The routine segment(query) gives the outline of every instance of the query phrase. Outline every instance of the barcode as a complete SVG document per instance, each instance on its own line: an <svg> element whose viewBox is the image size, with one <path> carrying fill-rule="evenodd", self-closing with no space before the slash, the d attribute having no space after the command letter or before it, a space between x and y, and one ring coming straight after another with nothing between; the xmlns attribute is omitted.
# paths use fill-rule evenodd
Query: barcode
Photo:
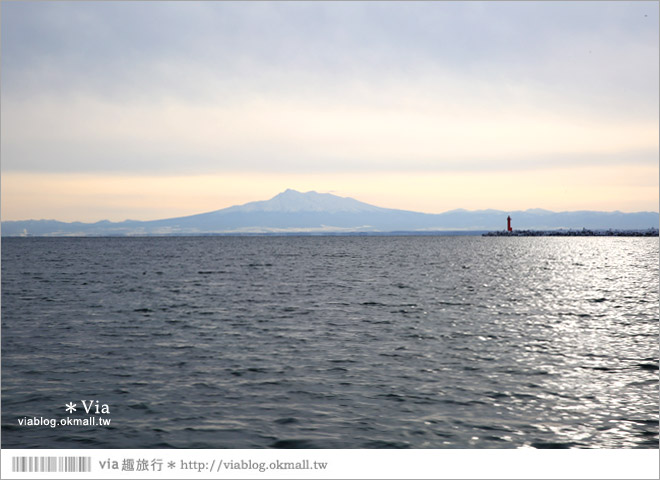
<svg viewBox="0 0 660 480"><path fill-rule="evenodd" d="M33 457L22 456L20 457L12 457L12 472L91 472L91 457L65 457L45 456Z"/></svg>

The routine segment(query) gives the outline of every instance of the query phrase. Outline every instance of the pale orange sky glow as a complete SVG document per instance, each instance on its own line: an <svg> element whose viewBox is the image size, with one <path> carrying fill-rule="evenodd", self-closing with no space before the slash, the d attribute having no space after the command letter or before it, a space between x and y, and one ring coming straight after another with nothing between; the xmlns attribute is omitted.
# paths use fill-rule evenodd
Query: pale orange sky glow
<svg viewBox="0 0 660 480"><path fill-rule="evenodd" d="M454 208L516 210L523 204L528 208L542 208L555 211L576 210L602 210L641 211L657 202L658 180L656 167L638 166L626 170L624 179L618 167L593 168L581 167L533 170L526 173L492 172L425 173L395 172L337 174L261 174L232 172L224 175L144 176L69 174L36 174L14 173L4 174L2 180L3 220L36 219L51 219L92 222L104 219L119 221L127 219L148 220L202 213L252 201L268 199L288 188L303 191L315 190L319 192L351 197L379 206L432 213L441 213Z"/></svg>
<svg viewBox="0 0 660 480"><path fill-rule="evenodd" d="M271 197L287 189L328 192L384 207L438 213L453 209L659 211L658 4L650 2L288 2L270 4L222 2L78 2L75 7L63 2L13 2L2 5L2 220L53 219L67 221L148 220L200 213Z"/></svg>

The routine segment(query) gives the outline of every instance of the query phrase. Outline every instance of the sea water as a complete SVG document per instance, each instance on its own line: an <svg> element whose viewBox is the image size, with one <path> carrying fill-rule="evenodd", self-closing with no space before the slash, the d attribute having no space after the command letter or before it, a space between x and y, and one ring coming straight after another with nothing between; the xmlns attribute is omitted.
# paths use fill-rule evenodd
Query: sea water
<svg viewBox="0 0 660 480"><path fill-rule="evenodd" d="M539 447L658 448L658 238L499 238L430 236L368 237L305 237L28 238L2 239L2 448L494 448ZM111 419L107 424L65 424L52 428L48 421L89 417ZM76 413L64 408L75 402Z"/></svg>

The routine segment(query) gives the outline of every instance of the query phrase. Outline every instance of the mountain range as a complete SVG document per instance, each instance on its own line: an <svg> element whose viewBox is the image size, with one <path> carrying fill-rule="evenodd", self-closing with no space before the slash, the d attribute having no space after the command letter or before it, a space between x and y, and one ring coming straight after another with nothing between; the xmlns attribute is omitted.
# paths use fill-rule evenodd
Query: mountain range
<svg viewBox="0 0 660 480"><path fill-rule="evenodd" d="M556 212L540 209L519 211L483 210L471 211L460 209L434 214L378 207L350 198L312 191L304 193L289 189L268 200L252 202L206 213L181 217L148 221L127 220L120 222L101 221L94 223L64 222L50 220L2 221L2 236L74 236L219 234L314 233L436 232L440 233L457 232L472 233L505 229L507 216L511 216L513 229L621 229L640 230L659 227L659 216L658 212L637 212L633 213L589 211L576 211Z"/></svg>

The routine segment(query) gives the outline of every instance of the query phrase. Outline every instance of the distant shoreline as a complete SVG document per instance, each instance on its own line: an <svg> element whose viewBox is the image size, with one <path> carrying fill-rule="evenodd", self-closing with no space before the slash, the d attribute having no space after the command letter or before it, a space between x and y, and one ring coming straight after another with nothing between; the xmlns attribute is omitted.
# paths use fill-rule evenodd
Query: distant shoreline
<svg viewBox="0 0 660 480"><path fill-rule="evenodd" d="M108 234L83 234L79 235L73 234L52 234L40 235L36 234L18 235L2 235L2 239L15 238L157 238L206 237L368 237L399 236L472 236L495 237L539 237L543 236L566 237L659 237L659 229L650 228L643 230L591 230L587 229L577 230L515 230L511 232L503 231L473 230L442 230L420 231L400 231L378 232L371 231L313 232L298 231L294 232L244 232L180 233Z"/></svg>
<svg viewBox="0 0 660 480"><path fill-rule="evenodd" d="M659 236L659 229L651 228L646 230L592 230L588 229L576 230L515 230L510 232L506 231L493 231L481 234L484 236L495 236L499 237L524 236L560 236L564 237L605 236L630 237L655 237Z"/></svg>

